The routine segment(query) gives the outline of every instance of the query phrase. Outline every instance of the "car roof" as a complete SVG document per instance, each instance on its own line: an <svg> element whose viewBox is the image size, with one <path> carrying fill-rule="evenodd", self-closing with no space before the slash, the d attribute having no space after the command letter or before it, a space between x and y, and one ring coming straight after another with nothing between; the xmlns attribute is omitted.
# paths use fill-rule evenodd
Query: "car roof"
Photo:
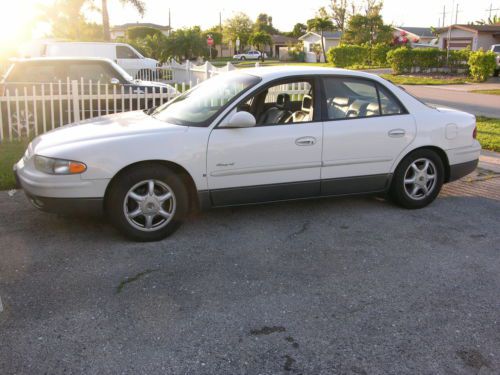
<svg viewBox="0 0 500 375"><path fill-rule="evenodd" d="M377 75L365 72L331 67L298 66L288 65L283 66L249 68L238 70L259 77L265 80L270 80L289 77L287 76L313 75L336 75L343 76L347 75L355 77L368 78L379 80Z"/></svg>
<svg viewBox="0 0 500 375"><path fill-rule="evenodd" d="M33 58L17 58L10 60L15 63L20 62L22 63L27 62L41 62L74 61L99 61L111 63L113 62L111 59L99 57L37 57Z"/></svg>

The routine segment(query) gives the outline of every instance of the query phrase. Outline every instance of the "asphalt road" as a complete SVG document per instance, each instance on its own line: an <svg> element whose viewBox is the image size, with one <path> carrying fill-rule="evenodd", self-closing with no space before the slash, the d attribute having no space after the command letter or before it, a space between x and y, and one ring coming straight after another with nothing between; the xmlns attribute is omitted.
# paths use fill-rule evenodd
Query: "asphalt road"
<svg viewBox="0 0 500 375"><path fill-rule="evenodd" d="M500 249L498 180L488 179L482 182L459 182L478 195L468 197L457 184L428 208L415 211L402 210L376 197L332 199L214 210L191 217L177 233L162 242L146 244L126 242L101 219L65 218L42 213L30 207L21 192L11 197L0 191L0 330L0 374L119 374L496 374L500 373Z"/></svg>

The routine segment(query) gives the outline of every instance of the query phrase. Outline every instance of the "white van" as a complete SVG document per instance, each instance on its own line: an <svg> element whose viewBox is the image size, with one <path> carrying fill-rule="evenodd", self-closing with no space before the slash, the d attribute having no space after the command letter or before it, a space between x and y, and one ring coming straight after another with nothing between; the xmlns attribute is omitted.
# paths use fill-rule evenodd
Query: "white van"
<svg viewBox="0 0 500 375"><path fill-rule="evenodd" d="M68 42L44 41L39 44L38 48L31 49L32 57L94 57L107 58L114 61L134 77L152 77L158 65L158 61L153 59L142 56L138 51L128 44L122 43L88 42Z"/></svg>

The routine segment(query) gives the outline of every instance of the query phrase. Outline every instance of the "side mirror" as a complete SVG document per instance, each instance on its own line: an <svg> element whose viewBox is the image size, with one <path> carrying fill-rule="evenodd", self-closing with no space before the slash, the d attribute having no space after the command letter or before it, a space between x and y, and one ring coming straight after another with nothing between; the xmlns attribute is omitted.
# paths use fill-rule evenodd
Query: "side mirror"
<svg viewBox="0 0 500 375"><path fill-rule="evenodd" d="M110 82L112 85L116 85L120 84L120 83L119 79L115 78L112 78L110 81Z"/></svg>
<svg viewBox="0 0 500 375"><path fill-rule="evenodd" d="M228 120L222 127L225 128L243 128L254 127L256 124L256 120L254 116L250 113L245 111L241 111L233 114L231 116Z"/></svg>

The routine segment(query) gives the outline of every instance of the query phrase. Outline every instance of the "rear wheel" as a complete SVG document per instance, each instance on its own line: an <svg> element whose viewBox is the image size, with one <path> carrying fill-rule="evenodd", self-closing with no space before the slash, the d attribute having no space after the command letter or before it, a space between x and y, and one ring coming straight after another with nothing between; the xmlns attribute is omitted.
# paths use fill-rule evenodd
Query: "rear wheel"
<svg viewBox="0 0 500 375"><path fill-rule="evenodd" d="M393 177L390 194L394 201L400 206L411 209L415 209L424 207L431 203L437 197L444 182L444 166L442 160L435 151L425 150L418 150L405 157L398 166Z"/></svg>
<svg viewBox="0 0 500 375"><path fill-rule="evenodd" d="M163 239L173 233L179 226L188 211L188 196L186 188L181 178L167 167L160 165L148 165L125 172L114 181L107 199L106 210L111 221L122 234L136 241L155 241Z"/></svg>

